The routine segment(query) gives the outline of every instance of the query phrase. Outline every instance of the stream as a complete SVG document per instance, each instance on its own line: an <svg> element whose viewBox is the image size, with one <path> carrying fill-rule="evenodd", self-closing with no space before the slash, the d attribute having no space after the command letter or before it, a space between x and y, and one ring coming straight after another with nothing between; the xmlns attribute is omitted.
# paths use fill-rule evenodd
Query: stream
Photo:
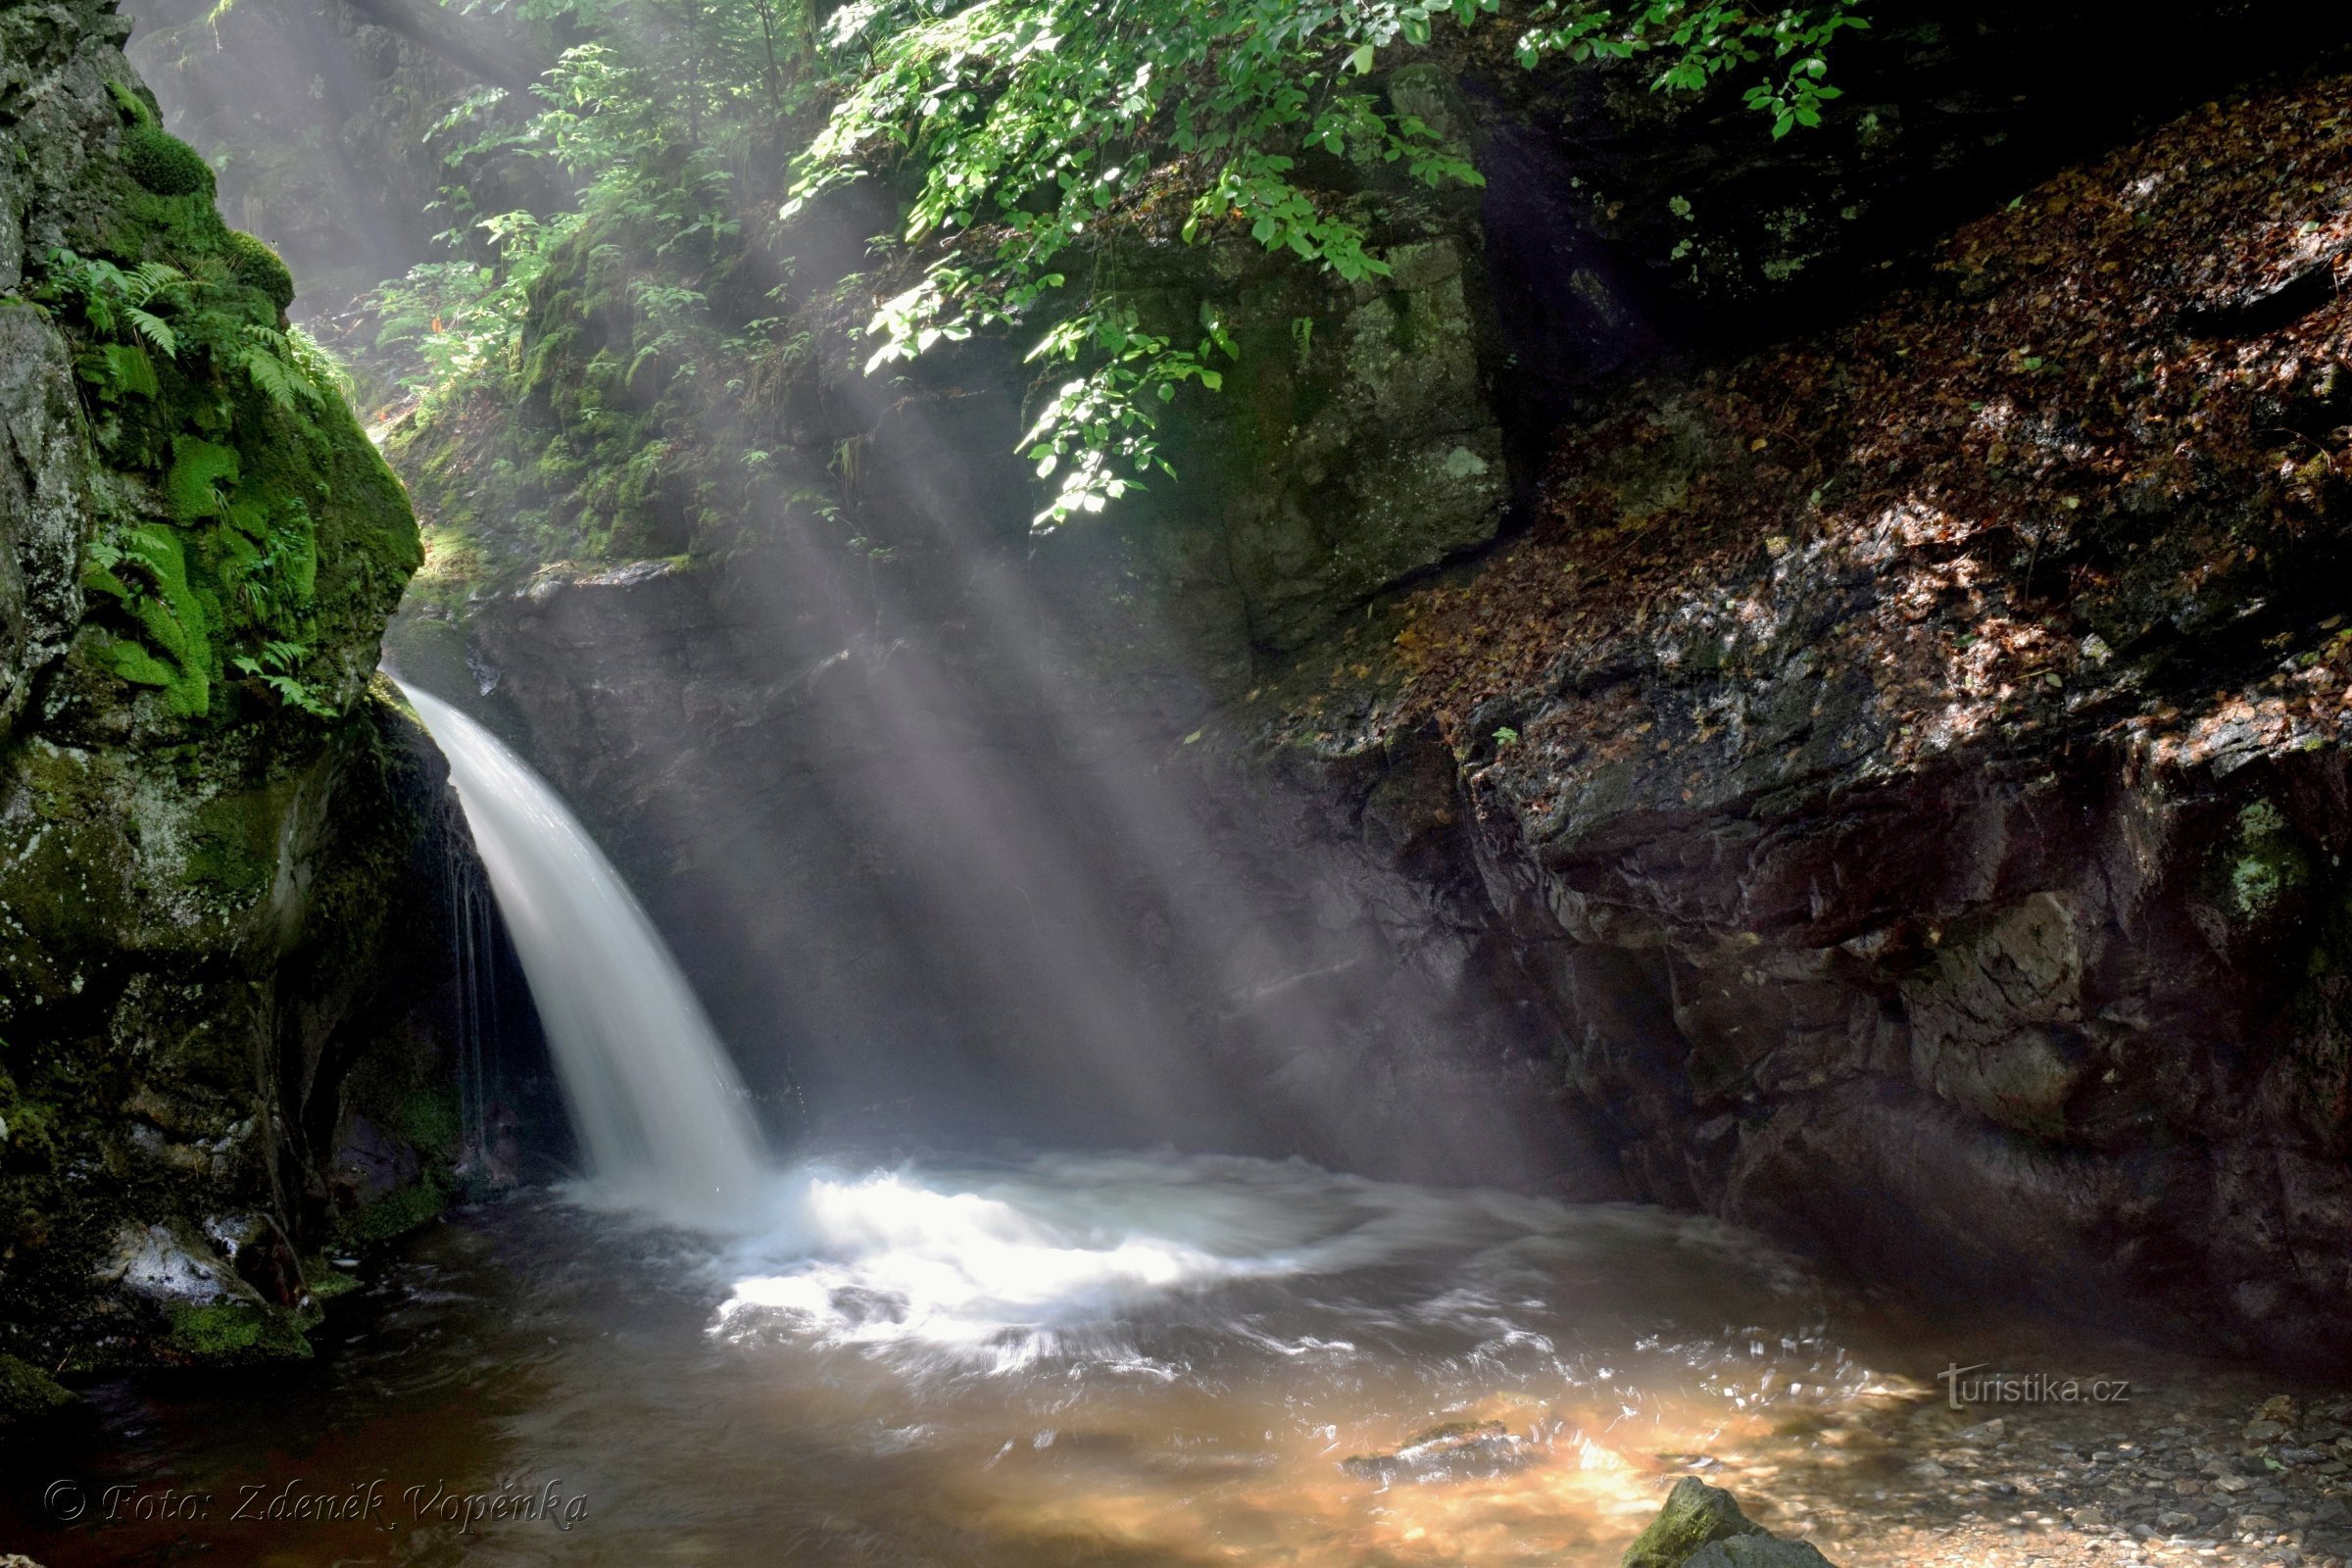
<svg viewBox="0 0 2352 1568"><path fill-rule="evenodd" d="M96 1386L84 1410L7 1455L0 1532L46 1563L468 1564L1396 1564L1613 1563L1677 1476L1694 1472L1735 1490L1762 1524L1812 1539L1840 1563L2298 1560L2179 1530L2132 1539L2070 1523L2059 1491L2132 1479L2193 1432L2232 1432L2272 1390L2225 1368L2011 1323L1927 1321L1843 1297L1736 1230L1660 1210L1392 1185L1263 1160L1157 1153L1032 1155L946 1163L825 1159L773 1177L764 1228L697 1233L611 1210L592 1186L467 1206L404 1245L334 1310L312 1364L122 1378ZM2018 1365L2132 1381L2118 1401L1950 1410L1936 1372L2005 1353Z"/></svg>

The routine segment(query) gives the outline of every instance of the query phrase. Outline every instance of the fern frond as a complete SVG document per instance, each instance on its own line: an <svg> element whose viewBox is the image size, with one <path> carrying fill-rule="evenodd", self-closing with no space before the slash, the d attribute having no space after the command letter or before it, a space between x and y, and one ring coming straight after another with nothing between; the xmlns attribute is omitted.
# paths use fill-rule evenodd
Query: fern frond
<svg viewBox="0 0 2352 1568"><path fill-rule="evenodd" d="M176 268L158 261L149 261L140 264L122 282L123 292L133 303L143 305L186 279L186 274Z"/></svg>
<svg viewBox="0 0 2352 1568"><path fill-rule="evenodd" d="M125 313L134 331L168 359L176 358L177 336L172 326L160 317L137 305L125 305Z"/></svg>
<svg viewBox="0 0 2352 1568"><path fill-rule="evenodd" d="M318 405L325 394L303 365L304 352L300 345L286 334L268 326L250 325L245 329L250 342L239 352L238 360L258 387L274 403L289 414L299 412L299 403Z"/></svg>
<svg viewBox="0 0 2352 1568"><path fill-rule="evenodd" d="M298 413L300 403L314 394L277 356L262 348L248 347L240 353L240 362L255 385L274 404L287 413Z"/></svg>

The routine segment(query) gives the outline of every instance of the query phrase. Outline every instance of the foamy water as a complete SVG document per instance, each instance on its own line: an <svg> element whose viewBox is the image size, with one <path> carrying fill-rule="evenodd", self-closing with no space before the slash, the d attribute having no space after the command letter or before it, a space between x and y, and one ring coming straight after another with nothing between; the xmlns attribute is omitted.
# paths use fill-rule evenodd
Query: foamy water
<svg viewBox="0 0 2352 1568"><path fill-rule="evenodd" d="M1045 1155L1002 1166L802 1167L770 1183L767 1229L725 1248L711 1263L727 1283L713 1332L739 1343L772 1339L876 1352L908 1369L1010 1373L1054 1362L1172 1374L1206 1359L1317 1356L1338 1361L1404 1341L1452 1352L1550 1357L1576 1351L1580 1322L1605 1338L1628 1314L1659 1313L1658 1324L1801 1311L1809 1287L1784 1256L1709 1221L1630 1205L1571 1205L1494 1192L1426 1189L1337 1174L1301 1162L1165 1153Z"/></svg>

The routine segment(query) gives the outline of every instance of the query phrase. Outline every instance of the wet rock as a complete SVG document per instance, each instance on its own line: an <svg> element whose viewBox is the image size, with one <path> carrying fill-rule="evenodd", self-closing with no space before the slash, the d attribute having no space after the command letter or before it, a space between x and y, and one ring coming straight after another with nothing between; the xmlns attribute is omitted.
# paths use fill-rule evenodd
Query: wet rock
<svg viewBox="0 0 2352 1568"><path fill-rule="evenodd" d="M440 924L439 778L418 734L373 685L382 628L418 555L415 522L396 481L338 397L315 398L293 414L220 373L194 343L232 343L283 324L275 292L222 279L239 243L200 193L162 203L123 167L124 137L154 134L152 106L120 52L129 23L100 0L0 10L8 84L0 119L0 1244L12 1310L0 1316L0 1349L33 1362L183 1358L206 1348L301 1349L281 1302L299 1296L296 1247L317 1245L332 1213L321 1157L345 1109L400 1101L433 1065L447 946ZM24 297L65 248L128 268L152 261L203 281L175 315L180 352L141 363L144 390L122 402L120 354L56 294L43 309ZM312 715L237 672L273 621L230 582L224 485L256 515L300 510L307 535L298 620ZM202 451L210 503L166 497L171 454ZM150 564L163 599L106 572L167 534L179 541ZM230 1214L257 1244L206 1239L203 1222ZM250 1281L220 1251L235 1242Z"/></svg>
<svg viewBox="0 0 2352 1568"><path fill-rule="evenodd" d="M258 1302L260 1298L202 1238L169 1224L126 1224L117 1231L110 1250L93 1271L95 1281L120 1287L126 1295L157 1302L206 1304L244 1299Z"/></svg>
<svg viewBox="0 0 2352 1568"><path fill-rule="evenodd" d="M0 738L7 734L29 697L35 677L59 656L83 608L76 573L82 539L91 525L87 439L76 412L71 354L63 336L39 311L0 310Z"/></svg>

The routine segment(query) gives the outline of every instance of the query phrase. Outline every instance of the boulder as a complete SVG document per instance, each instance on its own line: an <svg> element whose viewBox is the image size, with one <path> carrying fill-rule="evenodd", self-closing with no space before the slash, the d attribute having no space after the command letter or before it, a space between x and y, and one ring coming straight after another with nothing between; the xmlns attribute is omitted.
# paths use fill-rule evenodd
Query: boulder
<svg viewBox="0 0 2352 1568"><path fill-rule="evenodd" d="M1659 1514L1624 1553L1621 1568L1830 1568L1826 1561L1812 1545L1779 1540L1746 1518L1732 1494L1688 1476L1675 1485Z"/></svg>

